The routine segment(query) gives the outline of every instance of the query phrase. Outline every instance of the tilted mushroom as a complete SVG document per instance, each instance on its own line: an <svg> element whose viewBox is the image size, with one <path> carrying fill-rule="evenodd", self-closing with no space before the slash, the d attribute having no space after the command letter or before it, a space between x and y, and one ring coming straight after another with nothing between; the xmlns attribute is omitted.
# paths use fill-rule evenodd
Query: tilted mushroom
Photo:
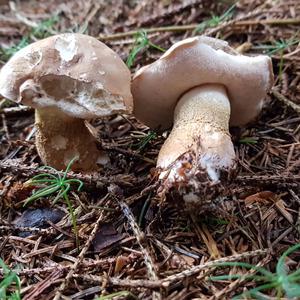
<svg viewBox="0 0 300 300"><path fill-rule="evenodd" d="M94 38L86 35L69 33L53 36L36 42L22 49L14 55L0 71L0 93L3 97L36 108L35 124L37 129L36 138L36 144L39 155L44 163L58 169L64 169L72 158L79 157L72 169L85 170L92 170L97 168L97 163L106 158L96 147L96 141L85 125L84 120L99 117L107 116L132 110L132 98L130 90L130 71L118 55L103 43Z"/></svg>
<svg viewBox="0 0 300 300"><path fill-rule="evenodd" d="M205 188L215 187L228 177L236 167L235 153L229 131L229 125L239 126L250 122L258 115L262 108L264 99L273 82L272 64L270 57L261 55L254 57L240 55L225 42L217 39L202 36L187 39L175 44L159 59L153 63L138 70L134 77L131 89L134 101L134 115L151 128L163 130L169 128L174 123L171 133L162 147L158 156L157 167L162 170L160 177L166 190L173 188L183 191L185 201L198 202L205 198Z"/></svg>

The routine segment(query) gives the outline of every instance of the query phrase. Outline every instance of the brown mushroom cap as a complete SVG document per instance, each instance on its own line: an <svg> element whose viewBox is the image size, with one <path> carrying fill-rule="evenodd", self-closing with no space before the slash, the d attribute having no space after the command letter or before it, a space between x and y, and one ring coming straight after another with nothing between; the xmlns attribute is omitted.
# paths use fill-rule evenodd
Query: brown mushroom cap
<svg viewBox="0 0 300 300"><path fill-rule="evenodd" d="M175 44L158 60L151 64L140 69L134 76L131 90L134 98L134 113L137 118L152 128L166 129L172 125L174 109L180 97L185 93L194 87L209 84L221 84L225 86L231 103L231 112L230 125L236 126L245 124L252 120L258 115L262 108L264 99L273 82L273 76L271 59L267 56L261 55L254 57L240 55L228 46L228 43L217 39L202 36L187 39Z"/></svg>
<svg viewBox="0 0 300 300"><path fill-rule="evenodd" d="M103 43L92 37L80 34L67 33L50 37L29 45L15 54L1 70L0 75L0 94L9 99L36 108L57 108L69 116L86 119L132 110L132 98L130 90L130 71L118 55Z"/></svg>

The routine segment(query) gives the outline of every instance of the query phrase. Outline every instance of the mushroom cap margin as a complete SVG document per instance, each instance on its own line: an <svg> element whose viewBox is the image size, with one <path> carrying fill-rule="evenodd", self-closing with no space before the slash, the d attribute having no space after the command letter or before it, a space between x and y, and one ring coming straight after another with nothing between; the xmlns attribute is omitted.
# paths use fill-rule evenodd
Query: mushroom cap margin
<svg viewBox="0 0 300 300"><path fill-rule="evenodd" d="M194 87L214 83L223 84L226 88L231 104L231 111L230 126L236 126L243 125L251 121L260 113L267 93L273 83L272 61L268 56L260 55L253 57L241 55L228 46L227 42L212 38L201 36L186 39L175 44L159 59L153 63L144 67L137 71L133 79L131 89L134 101L134 115L151 128L166 129L172 125L175 106L182 95Z"/></svg>

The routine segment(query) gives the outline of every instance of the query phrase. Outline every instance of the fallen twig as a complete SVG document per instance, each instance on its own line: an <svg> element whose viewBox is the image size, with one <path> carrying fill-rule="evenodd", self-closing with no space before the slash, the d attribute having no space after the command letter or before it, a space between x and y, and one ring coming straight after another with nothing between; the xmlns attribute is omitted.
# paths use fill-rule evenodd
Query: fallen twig
<svg viewBox="0 0 300 300"><path fill-rule="evenodd" d="M299 114L300 114L300 106L297 104L293 102L280 93L274 89L272 91L273 96L279 101L283 103L285 105L291 108L296 112Z"/></svg>
<svg viewBox="0 0 300 300"><path fill-rule="evenodd" d="M235 180L235 182L243 184L259 186L267 185L272 184L288 186L296 186L300 185L300 175L287 175L281 174L283 175L258 175L238 176Z"/></svg>
<svg viewBox="0 0 300 300"><path fill-rule="evenodd" d="M167 288L173 283L195 275L204 270L208 268L214 267L220 263L234 261L239 261L246 258L260 256L264 255L268 252L265 248L264 250L256 250L218 259L213 261L206 262L206 263L194 266L189 269L183 271L179 273L172 275L160 280L138 280L122 279L115 277L108 277L102 276L88 275L74 274L73 277L76 278L80 278L84 280L98 284L106 280L112 285L116 286L129 287L133 287L137 288L140 287L156 289L161 287Z"/></svg>
<svg viewBox="0 0 300 300"><path fill-rule="evenodd" d="M84 246L78 256L76 261L71 268L65 278L56 292L54 299L55 300L59 300L61 297L63 291L68 287L70 280L73 276L74 272L75 273L82 261L96 234L100 225L100 223L103 218L104 211L101 211L99 216L91 233Z"/></svg>
<svg viewBox="0 0 300 300"><path fill-rule="evenodd" d="M59 270L60 271L65 272L69 271L72 267L72 265L66 265L56 264L56 265L48 267L35 268L29 269L16 270L14 271L17 275L21 276L26 275L26 276L39 275L52 272L55 270ZM91 261L87 260L83 260L81 263L81 269L83 270L87 270L94 269L98 267L104 268L104 266L106 266L110 265L116 261L116 258L107 258L105 259L95 260ZM2 269L0 269L0 275L4 274Z"/></svg>
<svg viewBox="0 0 300 300"><path fill-rule="evenodd" d="M104 176L98 175L97 173L89 174L83 174L79 173L69 172L67 175L68 178L78 179L82 181L86 184L94 186L105 186L112 183L115 183L121 186L132 186L133 184L137 184L136 178L130 175L126 175ZM14 174L18 174L26 178L29 178L36 175L44 173L55 175L58 173L48 169L38 168L38 165L29 166L21 163L17 160L13 160L7 159L9 160L0 160L0 171L8 171ZM60 174L63 174L62 170Z"/></svg>
<svg viewBox="0 0 300 300"><path fill-rule="evenodd" d="M9 5L11 10L15 15L17 20L24 24L30 28L36 28L40 25L34 21L33 21L29 19L19 12L18 8L17 7L15 2L11 1L9 1ZM57 32L50 28L47 28L47 31L52 34L57 34Z"/></svg>
<svg viewBox="0 0 300 300"><path fill-rule="evenodd" d="M132 214L130 209L126 203L116 197L114 197L117 201L122 210L124 215L128 221L129 224L131 228L135 235L137 241L141 250L148 273L149 278L153 280L158 280L158 277L155 270L154 263L150 254L147 248L147 241L145 236L141 231ZM152 295L154 299L160 299L161 297L160 293L156 293Z"/></svg>
<svg viewBox="0 0 300 300"><path fill-rule="evenodd" d="M162 280L162 284L165 288L166 287L170 286L173 282L181 280L185 278L190 277L197 274L201 271L207 268L217 266L215 265L223 262L236 261L237 261L250 257L260 256L265 254L267 253L267 249L262 250L258 249L260 250L256 250L235 255L218 259L213 261L206 262L206 263L195 266L189 269L185 270L181 272L167 277Z"/></svg>
<svg viewBox="0 0 300 300"><path fill-rule="evenodd" d="M244 20L238 21L234 20L227 22L223 24L219 27L214 28L208 31L208 35L212 34L224 28L229 26L234 27L246 26L255 25L273 25L281 26L292 25L296 25L300 24L300 18L289 18L285 19L275 19L253 20ZM188 25L167 26L152 28L144 29L146 33L167 32L174 32L191 31L196 29L200 24L190 24ZM140 31L136 30L125 32L115 34L107 35L100 35L98 38L103 41L117 40L129 37L136 35Z"/></svg>
<svg viewBox="0 0 300 300"><path fill-rule="evenodd" d="M46 278L35 285L33 290L24 297L21 299L26 300L32 300L37 299L40 294L42 294L42 292L53 284L61 275L61 270L55 270L50 274L46 277Z"/></svg>
<svg viewBox="0 0 300 300"><path fill-rule="evenodd" d="M253 275L256 271L255 269L251 269L249 272L241 276L242 277L232 282L227 286L225 287L220 291L219 291L210 298L207 300L215 300L224 299L225 295L227 295L233 291L239 286L246 281L247 277L249 274ZM260 267L265 265L270 261L270 257L266 256L263 260L259 261L256 265L256 267Z"/></svg>

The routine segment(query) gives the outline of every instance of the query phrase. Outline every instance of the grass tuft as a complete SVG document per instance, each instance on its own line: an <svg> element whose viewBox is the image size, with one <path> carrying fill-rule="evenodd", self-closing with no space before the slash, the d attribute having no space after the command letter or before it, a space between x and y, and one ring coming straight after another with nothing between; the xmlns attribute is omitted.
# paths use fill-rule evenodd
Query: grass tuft
<svg viewBox="0 0 300 300"><path fill-rule="evenodd" d="M280 58L279 65L279 69L278 76L280 80L282 77L284 61L284 54L285 50L294 45L299 44L300 44L300 39L294 37L298 36L298 32L291 38L286 40L282 39L279 40L274 42L270 45L266 45L262 44L257 46L251 47L254 49L263 50L264 53L270 56L274 55L275 54L279 54Z"/></svg>
<svg viewBox="0 0 300 300"><path fill-rule="evenodd" d="M18 44L8 48L4 49L5 48L0 48L0 57L2 61L6 61L13 55L20 50L28 45L29 45L30 42L28 41L30 40L28 36L24 36Z"/></svg>
<svg viewBox="0 0 300 300"><path fill-rule="evenodd" d="M71 190L71 186L74 184L78 185L77 191L80 192L83 186L83 182L78 179L67 179L67 175L73 163L78 159L75 156L69 163L66 168L62 177L59 171L49 166L42 167L42 169L46 169L51 170L56 172L58 174L56 176L51 174L43 173L35 176L24 184L40 187L33 195L25 200L24 206L25 206L32 202L42 198L54 195L53 204L58 203L56 202L62 198L66 202L71 218L74 231L76 238L76 243L78 248L79 245L77 223L76 217L73 206L69 199L68 194Z"/></svg>
<svg viewBox="0 0 300 300"><path fill-rule="evenodd" d="M269 55L270 56L277 53L280 53L290 47L299 43L300 43L300 39L295 39L295 37L293 37L287 40L281 39L277 41L273 42L273 44L269 45L262 44L257 46L253 46L252 48L254 49L263 50L265 54Z"/></svg>
<svg viewBox="0 0 300 300"><path fill-rule="evenodd" d="M234 4L228 8L221 16L217 16L213 14L211 14L211 18L202 22L195 28L194 33L195 34L199 34L203 33L205 29L210 28L216 27L216 26L220 25L223 21L227 21L228 20L233 16L235 7L236 7L236 4Z"/></svg>
<svg viewBox="0 0 300 300"><path fill-rule="evenodd" d="M51 35L52 34L52 30L55 24L58 23L59 19L58 15L55 15L50 18L39 23L39 24L35 29L34 27L30 33L30 35L34 36L34 38L38 39L42 39L47 37Z"/></svg>
<svg viewBox="0 0 300 300"><path fill-rule="evenodd" d="M8 48L4 49L5 48L0 48L0 59L3 61L7 61L11 56L37 39L42 39L47 37L51 34L53 26L57 23L59 19L57 15L54 16L44 21L43 21L36 27L31 30L28 34L29 35L24 36L18 44Z"/></svg>
<svg viewBox="0 0 300 300"><path fill-rule="evenodd" d="M138 53L145 49L149 48L149 47L153 48L162 52L166 52L164 51L166 50L152 43L149 39L145 30L139 30L135 36L135 41L132 49L130 52L126 62L128 68L131 68L134 63L135 60Z"/></svg>
<svg viewBox="0 0 300 300"><path fill-rule="evenodd" d="M241 138L239 141L240 144L247 144L245 145L250 144L257 144L258 142L257 138L255 137L243 137L245 138Z"/></svg>
<svg viewBox="0 0 300 300"><path fill-rule="evenodd" d="M258 267L247 263L241 262L226 262L214 265L220 267L238 267L256 271L256 273L252 275L243 275L237 274L229 275L213 276L209 278L214 281L223 280L231 280L236 279L251 280L258 283L262 283L262 284L243 293L234 297L233 299L244 299L245 297L248 299L270 299L266 296L260 292L270 290L276 289L276 295L278 299L283 296L287 297L289 299L297 297L297 300L300 296L300 269L290 273L288 273L288 269L285 263L286 258L291 254L300 248L300 244L297 244L287 249L283 254L282 254L277 263L276 267L276 271L277 272L273 273L262 267Z"/></svg>
<svg viewBox="0 0 300 300"><path fill-rule="evenodd" d="M0 259L0 267L3 271L4 275L2 280L0 283L0 299L9 300L21 300L20 289L21 289L21 285L19 276L13 271L9 269L1 258ZM13 285L15 286L15 290L12 292L8 292L8 289Z"/></svg>
<svg viewBox="0 0 300 300"><path fill-rule="evenodd" d="M139 139L139 142L138 142L132 145L137 148L138 151L140 151L144 149L151 141L156 139L157 137L157 133L153 131L148 131L150 132L146 134L142 132L132 132L137 134L133 136Z"/></svg>

